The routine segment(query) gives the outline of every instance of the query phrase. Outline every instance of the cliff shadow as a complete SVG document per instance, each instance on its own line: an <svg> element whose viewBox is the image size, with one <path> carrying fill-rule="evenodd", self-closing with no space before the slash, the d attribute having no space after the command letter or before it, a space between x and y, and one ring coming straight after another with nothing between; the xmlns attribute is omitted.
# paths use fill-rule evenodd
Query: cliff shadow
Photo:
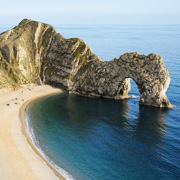
<svg viewBox="0 0 180 180"><path fill-rule="evenodd" d="M135 132L135 135L134 135L139 141L147 143L150 146L155 146L153 145L161 146L161 143L163 139L166 135L167 124L166 123L166 117L169 111L169 109L165 108L158 108L147 106L139 106L139 112L137 115L137 120L136 118L137 124Z"/></svg>

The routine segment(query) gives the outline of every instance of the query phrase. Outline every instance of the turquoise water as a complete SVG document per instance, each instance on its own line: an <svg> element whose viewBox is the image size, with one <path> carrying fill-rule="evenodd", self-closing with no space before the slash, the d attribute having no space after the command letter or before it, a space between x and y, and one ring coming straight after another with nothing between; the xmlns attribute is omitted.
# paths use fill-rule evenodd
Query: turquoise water
<svg viewBox="0 0 180 180"><path fill-rule="evenodd" d="M103 99L92 99L73 95L63 94L46 97L29 104L26 113L29 132L35 144L48 160L62 173L70 179L85 180L180 180L180 90L180 25L100 25L102 26L92 25L85 26L81 25L75 26L66 25L58 26L56 24L56 28L65 38L80 37L85 41L102 60L110 60L126 52L139 51L137 52L147 54L154 52L161 55L170 74L171 78L171 83L167 95L173 105L177 107L173 109L163 109L138 105L139 93L135 83L132 80L132 90L129 92L134 95L134 98L127 100L119 101ZM1 26L0 31L11 28Z"/></svg>
<svg viewBox="0 0 180 180"><path fill-rule="evenodd" d="M180 179L180 161L179 157L180 147L180 130L178 117L178 110L174 109L170 110L151 107L142 107L138 105L138 98L129 100L120 101L101 99L86 98L75 95L62 94L44 98L34 102L29 105L27 110L30 117L29 126L32 127L35 135L34 139L38 139L35 144L43 150L46 155L53 163L69 172L75 179L86 180L144 180L151 179L153 180Z"/></svg>

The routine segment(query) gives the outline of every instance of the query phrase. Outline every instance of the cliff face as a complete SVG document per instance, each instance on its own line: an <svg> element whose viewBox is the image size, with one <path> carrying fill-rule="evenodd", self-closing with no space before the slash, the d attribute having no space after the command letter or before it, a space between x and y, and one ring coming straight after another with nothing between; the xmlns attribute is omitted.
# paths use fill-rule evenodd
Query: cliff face
<svg viewBox="0 0 180 180"><path fill-rule="evenodd" d="M46 24L25 19L20 24L13 29L5 32L0 35L0 88L6 86L18 86L25 83L45 83L60 87L69 92L84 95L120 99L129 97L128 93L130 89L130 78L132 78L136 83L141 94L140 104L145 105L150 105L160 107L172 107L172 106L165 94L170 82L170 76L163 62L162 57L154 53L147 56L136 53L127 53L123 55L118 59L114 59L111 61L101 61L92 51L89 46L85 44L83 40L76 38L66 39L51 26Z"/></svg>

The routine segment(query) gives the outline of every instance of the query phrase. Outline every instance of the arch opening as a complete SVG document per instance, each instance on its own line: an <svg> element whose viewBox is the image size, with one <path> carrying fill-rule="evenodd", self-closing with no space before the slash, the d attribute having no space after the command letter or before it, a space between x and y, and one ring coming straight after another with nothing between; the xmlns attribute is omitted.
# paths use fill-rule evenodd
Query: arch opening
<svg viewBox="0 0 180 180"><path fill-rule="evenodd" d="M136 82L131 78L130 79L130 89L129 93L132 97L136 98L141 96L141 94L138 88L138 86Z"/></svg>

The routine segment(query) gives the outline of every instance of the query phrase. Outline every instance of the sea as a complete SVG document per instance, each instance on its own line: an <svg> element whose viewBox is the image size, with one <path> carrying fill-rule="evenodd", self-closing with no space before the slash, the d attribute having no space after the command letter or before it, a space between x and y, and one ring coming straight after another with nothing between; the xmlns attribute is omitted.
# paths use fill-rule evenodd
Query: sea
<svg viewBox="0 0 180 180"><path fill-rule="evenodd" d="M180 25L61 25L55 24L54 27L66 38L70 38L77 37L83 39L100 58L104 61L112 60L127 52L136 52L147 55L154 52L162 56L171 77L171 82L166 94L172 104L176 106L174 109L158 108L147 106L141 106L138 104L140 96L138 89L134 81L131 79L131 87L130 94L134 97L127 100L117 100L90 98L66 93L53 95L41 98L30 103L26 109L26 121L29 135L32 139L34 144L44 157L62 174L68 179L85 180L180 180ZM13 27L12 25L0 27L0 33Z"/></svg>

